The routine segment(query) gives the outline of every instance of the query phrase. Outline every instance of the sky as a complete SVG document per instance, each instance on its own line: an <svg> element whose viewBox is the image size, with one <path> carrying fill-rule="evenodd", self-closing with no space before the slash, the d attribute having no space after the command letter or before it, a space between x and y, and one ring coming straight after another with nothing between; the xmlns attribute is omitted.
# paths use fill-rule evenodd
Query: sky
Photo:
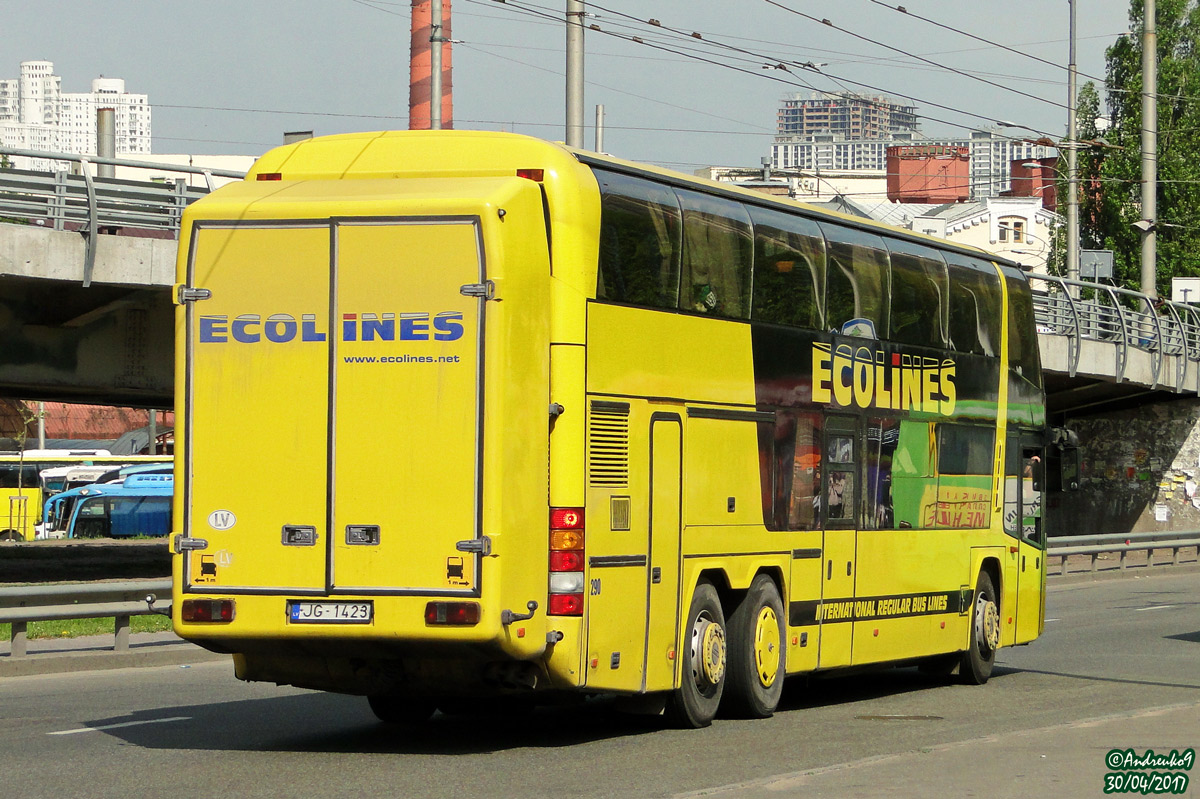
<svg viewBox="0 0 1200 799"><path fill-rule="evenodd" d="M891 96L895 102L916 106L925 135L956 138L1004 120L1057 139L1066 136L1069 0L900 0L908 13L897 12L898 0L602 0L587 5L589 30L585 36L585 146L594 147L595 105L605 107L604 149L613 155L689 171L708 165L755 166L769 153L780 99L789 94L822 91ZM153 109L153 152L258 155L281 142L284 131L310 130L321 134L407 128L410 3L400 0L194 0L186 3L157 0L0 0L0 78L16 78L23 60L52 60L65 92L86 92L95 77L123 78L128 92L147 94ZM553 140L565 139L563 0L452 0L454 123L457 128L507 130ZM1128 0L1075 0L1078 80L1103 82L1105 48L1129 29ZM1016 136L1036 135L1023 128L1000 128Z"/></svg>

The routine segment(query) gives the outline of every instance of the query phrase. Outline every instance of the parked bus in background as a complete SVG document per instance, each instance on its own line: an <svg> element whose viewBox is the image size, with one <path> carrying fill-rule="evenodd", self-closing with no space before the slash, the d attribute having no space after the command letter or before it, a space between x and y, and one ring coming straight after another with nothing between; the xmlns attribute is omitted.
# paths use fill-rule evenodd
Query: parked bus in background
<svg viewBox="0 0 1200 799"><path fill-rule="evenodd" d="M42 510L48 495L46 489L54 490L57 470L70 467L93 466L112 467L134 463L171 463L171 456L113 456L109 451L96 449L76 450L28 450L23 453L5 452L0 455L0 540L28 541L34 539L36 528L42 521ZM41 473L46 470L56 470L44 482Z"/></svg>
<svg viewBox="0 0 1200 799"><path fill-rule="evenodd" d="M98 483L77 489L79 496L72 504L65 527L67 538L120 538L165 536L170 532L173 489L173 474L142 473L131 475L121 482Z"/></svg>
<svg viewBox="0 0 1200 799"><path fill-rule="evenodd" d="M50 539L74 537L71 533L71 524L75 504L82 498L95 495L95 491L88 492L89 484L53 494L45 503L42 514L42 523L37 526L37 539ZM148 463L129 465L122 465L106 469L94 482L97 488L104 486L115 487L123 484L131 477L142 475L154 475L157 482L162 482L165 477L173 480L173 464L168 463ZM144 484L153 487L154 481Z"/></svg>
<svg viewBox="0 0 1200 799"><path fill-rule="evenodd" d="M1042 483L1019 478L1022 461L1046 452L1048 437L1030 291L1019 266L978 250L715 183L510 134L451 131L359 134L312 139L266 153L243 182L224 187L188 208L180 238L177 399L185 425L177 471L174 618L179 635L233 657L237 677L366 696L381 720L411 723L479 696L579 693L636 697L682 726L706 726L717 712L761 718L775 711L785 676L906 662L985 683L999 648L1035 640L1044 625L1045 534L1038 509ZM286 461L288 480L262 487Z"/></svg>

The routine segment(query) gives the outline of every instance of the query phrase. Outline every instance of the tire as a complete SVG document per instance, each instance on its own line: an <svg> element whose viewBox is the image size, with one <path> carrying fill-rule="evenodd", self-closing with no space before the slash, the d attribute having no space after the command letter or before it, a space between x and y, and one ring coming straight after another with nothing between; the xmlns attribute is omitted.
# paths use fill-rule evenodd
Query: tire
<svg viewBox="0 0 1200 799"><path fill-rule="evenodd" d="M431 699L389 695L371 695L367 697L370 708L379 720L387 724L412 726L424 723L430 718L436 709L435 703Z"/></svg>
<svg viewBox="0 0 1200 799"><path fill-rule="evenodd" d="M722 713L741 718L766 718L772 716L781 697L785 675L785 651L786 632L781 598L774 582L766 575L757 575L745 596L731 615L728 622L729 643L727 684L722 702Z"/></svg>
<svg viewBox="0 0 1200 799"><path fill-rule="evenodd" d="M999 643L1000 623L997 595L989 574L985 571L980 573L977 582L971 616L970 647L961 657L959 673L962 681L967 684L980 685L986 683L992 672Z"/></svg>
<svg viewBox="0 0 1200 799"><path fill-rule="evenodd" d="M24 537L22 533L12 529L7 529L0 532L0 541L24 541Z"/></svg>
<svg viewBox="0 0 1200 799"><path fill-rule="evenodd" d="M951 676L959 668L961 657L955 654L933 656L922 660L918 664L918 670L923 674L931 677L944 678Z"/></svg>
<svg viewBox="0 0 1200 799"><path fill-rule="evenodd" d="M700 728L710 726L720 704L726 681L725 676L727 660L725 619L716 590L711 583L704 581L696 586L683 629L680 685L669 697L665 711L666 719L676 726L687 728Z"/></svg>

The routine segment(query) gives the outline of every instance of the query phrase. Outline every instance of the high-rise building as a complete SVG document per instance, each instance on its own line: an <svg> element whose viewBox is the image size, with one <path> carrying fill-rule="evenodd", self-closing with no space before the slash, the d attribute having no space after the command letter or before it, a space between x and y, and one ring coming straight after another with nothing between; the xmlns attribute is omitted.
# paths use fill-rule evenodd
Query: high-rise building
<svg viewBox="0 0 1200 799"><path fill-rule="evenodd" d="M98 109L113 108L115 113L116 153L121 154L147 154L151 152L151 109L147 95L126 93L124 79L99 77L93 81L89 93L66 93L61 90L61 78L53 73L53 63L48 61L27 61L20 64L20 78L0 80L0 145L16 148L93 155L97 153L96 118Z"/></svg>
<svg viewBox="0 0 1200 799"><path fill-rule="evenodd" d="M905 106L892 102L888 97L847 94L843 95L817 92L807 96L797 93L785 97L779 110L777 122L777 141L803 139L820 134L831 134L848 139L885 139L904 133L915 133L918 128L915 106Z"/></svg>

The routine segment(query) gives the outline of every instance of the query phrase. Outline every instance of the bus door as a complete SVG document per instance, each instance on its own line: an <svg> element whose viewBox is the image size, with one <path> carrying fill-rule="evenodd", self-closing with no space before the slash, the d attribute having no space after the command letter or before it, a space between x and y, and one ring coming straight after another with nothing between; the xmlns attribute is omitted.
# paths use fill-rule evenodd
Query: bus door
<svg viewBox="0 0 1200 799"><path fill-rule="evenodd" d="M1016 540L1009 548L1016 575L1016 602L1015 644L1034 640L1040 633L1044 618L1045 552L1045 532L1043 524L1043 494L1045 487L1044 452L1037 440L1029 436L1010 436L1006 464L1005 501L1005 531Z"/></svg>
<svg viewBox="0 0 1200 799"><path fill-rule="evenodd" d="M852 417L831 417L825 419L820 505L824 529L822 590L820 620L820 669L848 665L852 662L852 652L856 565L856 527L859 487L857 420Z"/></svg>
<svg viewBox="0 0 1200 799"><path fill-rule="evenodd" d="M482 343L484 299L462 289L484 283L482 245L477 217L424 220L356 220L337 223L335 230L333 275L335 316L342 328L334 343L332 388L330 569L333 593L401 592L406 593L475 594L480 556L463 555L456 543L480 538L482 458Z"/></svg>
<svg viewBox="0 0 1200 799"><path fill-rule="evenodd" d="M653 413L649 429L649 478L631 472L627 491L596 485L595 476L588 507L596 508L588 524L587 687L632 692L667 689L675 685L676 638L679 597L681 506L682 423L678 413ZM589 461L597 459L596 450L628 423L629 403L592 401L589 412ZM649 489L639 497L638 484Z"/></svg>

